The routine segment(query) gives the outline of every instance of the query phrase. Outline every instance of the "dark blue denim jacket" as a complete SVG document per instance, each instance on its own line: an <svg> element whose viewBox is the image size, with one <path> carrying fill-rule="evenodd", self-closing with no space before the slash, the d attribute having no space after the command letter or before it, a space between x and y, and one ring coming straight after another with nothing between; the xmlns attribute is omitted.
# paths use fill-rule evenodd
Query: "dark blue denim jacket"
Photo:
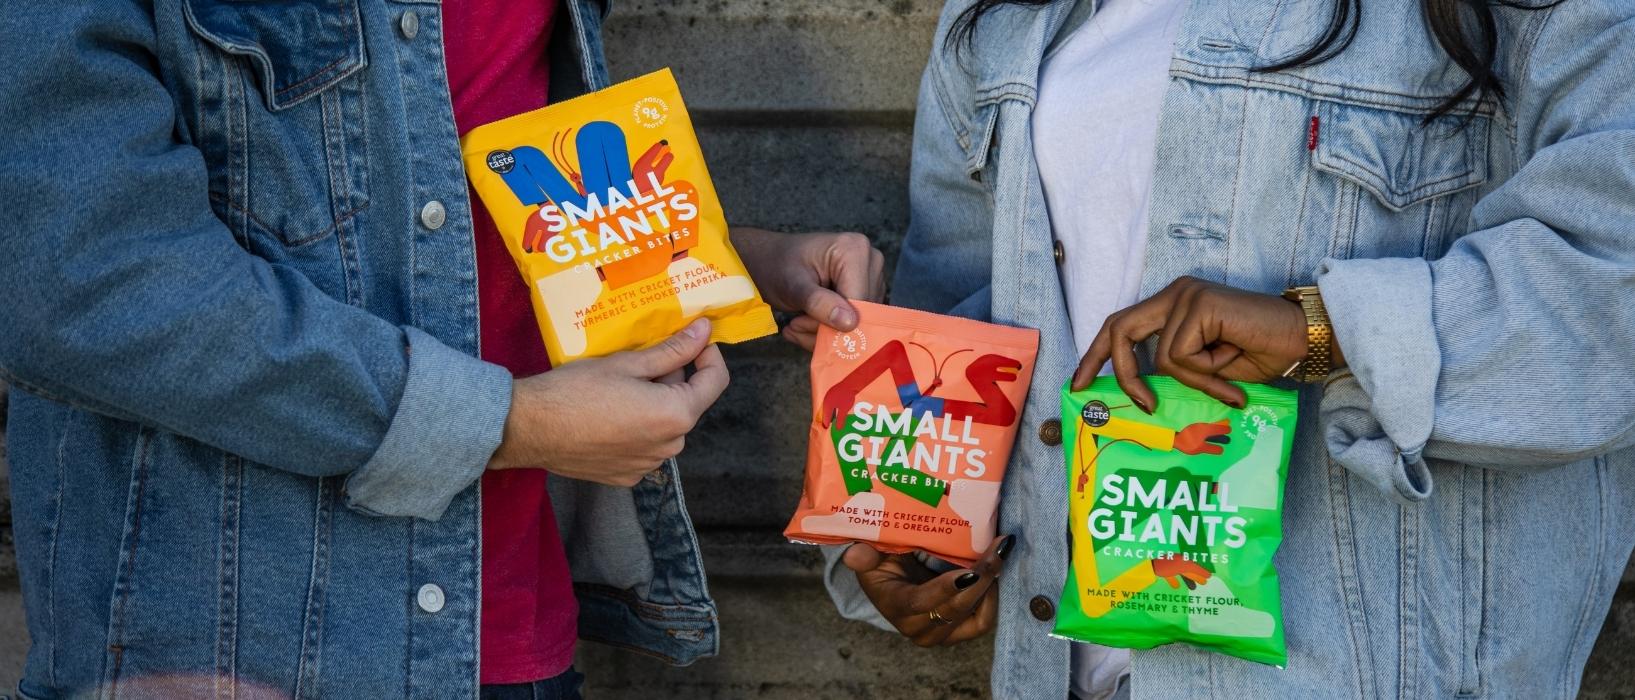
<svg viewBox="0 0 1635 700"><path fill-rule="evenodd" d="M0 120L10 131L0 154L0 198L8 210L0 248L0 375L14 386L9 422L15 533L32 645L21 689L26 697L274 694L301 697L471 697L478 684L480 506L476 485L509 411L511 376L479 359L477 285L467 191L446 83L439 4L430 0L125 0L82 5L4 3L0 19L12 38L0 44ZM563 481L552 485L580 594L582 635L684 664L717 650L716 617L672 462L632 490ZM553 98L606 85L600 32L604 3L567 1L552 43Z"/></svg>

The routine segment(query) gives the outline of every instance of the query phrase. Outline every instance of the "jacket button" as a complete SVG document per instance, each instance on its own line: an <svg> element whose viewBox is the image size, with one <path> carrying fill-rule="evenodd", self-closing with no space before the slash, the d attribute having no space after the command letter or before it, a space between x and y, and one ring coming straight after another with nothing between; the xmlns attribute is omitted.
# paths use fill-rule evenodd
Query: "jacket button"
<svg viewBox="0 0 1635 700"><path fill-rule="evenodd" d="M418 14L413 11L405 11L400 19L399 27L402 34L406 39L412 40L418 35L419 23Z"/></svg>
<svg viewBox="0 0 1635 700"><path fill-rule="evenodd" d="M1054 604L1046 597L1042 595L1037 595L1030 600L1029 607L1030 612L1034 618L1042 622L1048 622L1054 617Z"/></svg>
<svg viewBox="0 0 1635 700"><path fill-rule="evenodd" d="M435 584L427 583L419 589L416 599L417 605L424 611L428 613L436 613L443 609L445 602L445 595L443 590Z"/></svg>
<svg viewBox="0 0 1635 700"><path fill-rule="evenodd" d="M1059 265L1064 261L1065 255L1064 247L1060 240L1053 241L1053 255L1055 263Z"/></svg>
<svg viewBox="0 0 1635 700"><path fill-rule="evenodd" d="M433 230L439 229L446 222L446 212L444 207L441 202L434 200L426 203L423 207L420 213L421 223L427 228Z"/></svg>
<svg viewBox="0 0 1635 700"><path fill-rule="evenodd" d="M1062 428L1060 420L1056 419L1048 419L1041 424L1039 430L1039 438L1045 445L1054 447L1062 444Z"/></svg>

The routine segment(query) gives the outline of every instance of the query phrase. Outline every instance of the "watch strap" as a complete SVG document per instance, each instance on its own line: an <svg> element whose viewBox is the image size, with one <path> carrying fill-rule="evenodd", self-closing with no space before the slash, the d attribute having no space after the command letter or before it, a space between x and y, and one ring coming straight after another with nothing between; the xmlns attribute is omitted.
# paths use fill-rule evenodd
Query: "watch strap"
<svg viewBox="0 0 1635 700"><path fill-rule="evenodd" d="M1332 326L1321 297L1319 288L1315 286L1301 286L1285 290L1283 297L1300 305L1306 321L1307 345L1307 355L1303 360L1290 367L1284 376L1304 382L1324 382L1332 369Z"/></svg>

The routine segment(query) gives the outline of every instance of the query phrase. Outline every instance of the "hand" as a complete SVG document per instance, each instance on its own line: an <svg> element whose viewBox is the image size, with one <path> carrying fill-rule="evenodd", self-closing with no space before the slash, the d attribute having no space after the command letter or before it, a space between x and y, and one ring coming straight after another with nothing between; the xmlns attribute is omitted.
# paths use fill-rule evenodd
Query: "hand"
<svg viewBox="0 0 1635 700"><path fill-rule="evenodd" d="M949 646L982 636L993 630L997 615L997 589L994 585L1014 541L1014 535L996 539L987 552L971 569L960 569L937 575L911 555L884 555L867 544L853 544L843 555L842 563L856 572L860 586L876 608L902 634L920 647Z"/></svg>
<svg viewBox="0 0 1635 700"><path fill-rule="evenodd" d="M1212 573L1195 562L1180 558L1177 554L1172 553L1160 558L1151 560L1155 575L1164 580L1173 589L1178 589L1183 581L1189 590L1194 590L1197 585L1206 583Z"/></svg>
<svg viewBox="0 0 1635 700"><path fill-rule="evenodd" d="M647 349L579 360L534 377L516 380L502 443L491 458L489 469L538 467L563 476L627 488L683 450L685 436L728 385L729 375L718 347L709 343L709 321L701 318L656 346ZM680 371L691 362L696 371L683 380Z"/></svg>
<svg viewBox="0 0 1635 700"><path fill-rule="evenodd" d="M784 337L808 350L813 349L820 322L842 332L852 330L858 322L858 314L846 299L878 302L884 298L884 256L860 233L827 233L783 234L752 228L736 227L731 230L733 242L752 278L768 303L781 310L800 314L784 328Z"/></svg>
<svg viewBox="0 0 1635 700"><path fill-rule="evenodd" d="M1221 455L1224 451L1223 445L1230 443L1229 435L1231 428L1229 421L1220 421L1213 423L1195 423L1177 432L1174 442L1174 448L1183 454L1194 455L1204 454Z"/></svg>
<svg viewBox="0 0 1635 700"><path fill-rule="evenodd" d="M1255 293L1183 276L1153 297L1108 316L1072 378L1074 390L1085 388L1110 358L1120 387L1140 409L1150 414L1156 406L1156 397L1141 379L1133 347L1156 333L1160 337L1155 355L1156 369L1231 406L1242 408L1247 400L1242 390L1229 381L1262 382L1277 378L1307 355L1306 321L1300 306L1278 296Z"/></svg>

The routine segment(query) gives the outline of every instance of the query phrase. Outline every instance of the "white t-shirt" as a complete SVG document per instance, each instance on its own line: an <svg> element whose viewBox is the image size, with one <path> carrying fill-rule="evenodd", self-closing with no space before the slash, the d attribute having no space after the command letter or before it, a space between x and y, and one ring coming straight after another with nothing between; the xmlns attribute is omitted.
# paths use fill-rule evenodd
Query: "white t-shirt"
<svg viewBox="0 0 1635 700"><path fill-rule="evenodd" d="M1168 81L1168 69L1185 2L1181 0L1102 0L1096 12L1057 48L1041 67L1039 97L1032 119L1034 148L1053 231L1065 254L1060 270L1076 343L1081 353L1087 349L1106 316L1137 301L1146 245L1147 211L1152 181L1158 118Z"/></svg>
<svg viewBox="0 0 1635 700"><path fill-rule="evenodd" d="M1185 0L1102 0L1094 14L1059 45L1041 67L1039 96L1032 120L1034 148L1053 231L1064 252L1060 270L1076 346L1081 354L1087 349L1107 316L1137 301L1145 254L1148 206L1153 176L1158 119L1168 81L1168 70ZM1129 668L1129 651L1078 643L1073 650L1073 693L1083 700L1112 697Z"/></svg>

